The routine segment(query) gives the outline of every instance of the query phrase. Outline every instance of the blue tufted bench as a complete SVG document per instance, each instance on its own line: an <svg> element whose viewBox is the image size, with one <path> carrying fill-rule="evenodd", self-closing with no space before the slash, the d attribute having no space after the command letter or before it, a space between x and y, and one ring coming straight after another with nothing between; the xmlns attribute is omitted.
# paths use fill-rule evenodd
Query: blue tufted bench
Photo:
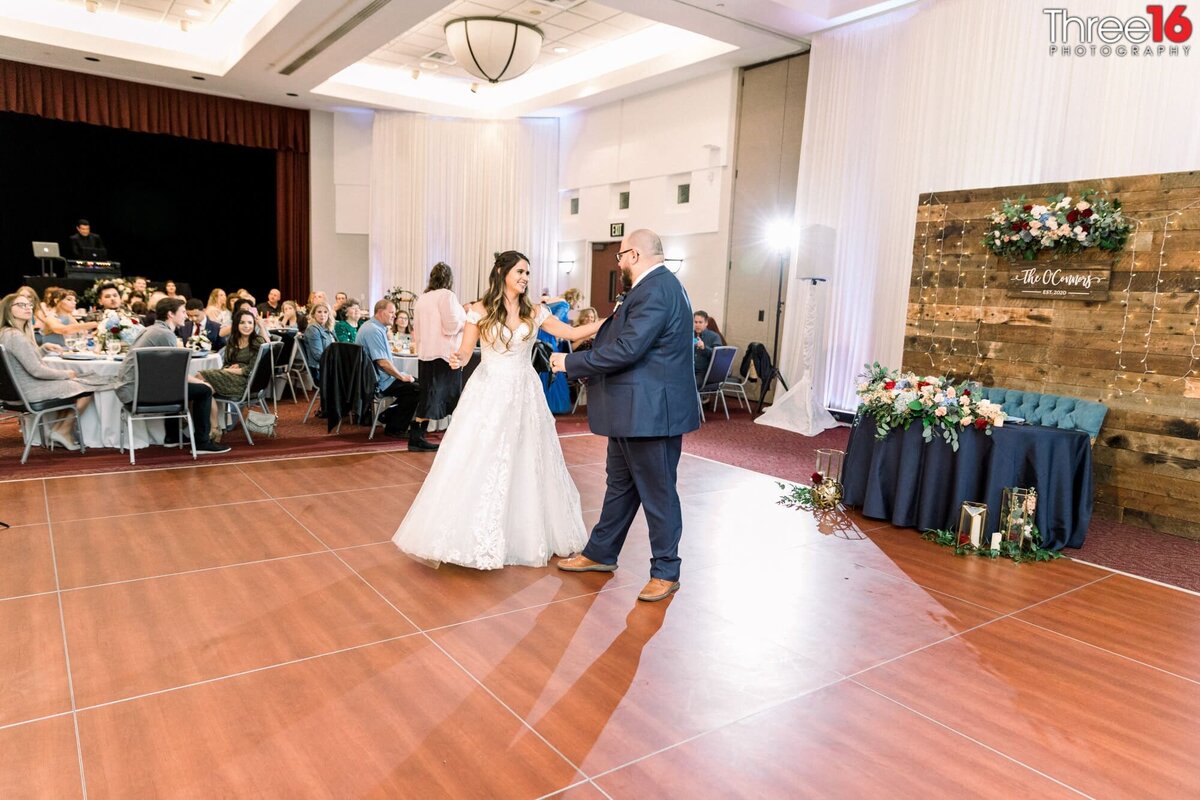
<svg viewBox="0 0 1200 800"><path fill-rule="evenodd" d="M1087 432L1093 441L1097 438L1108 409L1105 404L1076 398L994 387L983 387L984 398L1002 406L1007 415L1019 417L1032 424Z"/></svg>

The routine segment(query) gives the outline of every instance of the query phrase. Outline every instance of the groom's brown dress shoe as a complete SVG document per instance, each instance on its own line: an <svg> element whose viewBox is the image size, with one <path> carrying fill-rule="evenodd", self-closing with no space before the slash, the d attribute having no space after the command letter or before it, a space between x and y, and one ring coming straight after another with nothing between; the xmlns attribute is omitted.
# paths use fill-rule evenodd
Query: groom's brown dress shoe
<svg viewBox="0 0 1200 800"><path fill-rule="evenodd" d="M563 559L557 562L558 569L571 572L612 572L616 570L619 565L613 564L605 564L591 560L581 555L577 555L569 558Z"/></svg>
<svg viewBox="0 0 1200 800"><path fill-rule="evenodd" d="M681 584L677 581L670 581L665 579L651 578L638 596L639 601L654 602L665 599L675 592L679 590Z"/></svg>

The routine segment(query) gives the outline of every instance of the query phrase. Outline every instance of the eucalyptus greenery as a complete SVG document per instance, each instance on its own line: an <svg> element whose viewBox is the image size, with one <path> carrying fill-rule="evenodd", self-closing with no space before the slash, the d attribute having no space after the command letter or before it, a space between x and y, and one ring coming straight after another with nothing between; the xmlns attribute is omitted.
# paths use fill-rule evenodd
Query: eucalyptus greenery
<svg viewBox="0 0 1200 800"><path fill-rule="evenodd" d="M1002 541L998 550L975 547L968 542L961 540L956 532L940 529L930 529L921 534L922 538L953 549L957 556L974 555L994 559L1004 557L1019 563L1030 561L1051 561L1062 557L1061 553L1043 548L1036 544L1032 549L1020 547L1019 543L1011 541ZM1038 541L1040 534L1035 526L1033 530L1034 541Z"/></svg>

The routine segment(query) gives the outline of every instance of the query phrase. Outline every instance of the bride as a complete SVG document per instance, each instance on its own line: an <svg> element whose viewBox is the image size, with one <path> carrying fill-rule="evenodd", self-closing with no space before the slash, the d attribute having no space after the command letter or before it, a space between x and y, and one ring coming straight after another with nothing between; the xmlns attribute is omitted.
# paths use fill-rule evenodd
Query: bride
<svg viewBox="0 0 1200 800"><path fill-rule="evenodd" d="M446 562L479 569L495 569L507 565L546 566L551 556L579 552L587 541L577 489L568 473L541 383L530 362L538 328L554 336L575 341L592 337L599 329L600 321L575 328L556 319L544 306L532 306L527 293L530 274L528 259L519 252L509 251L497 255L484 299L470 306L460 349L449 358L452 369L465 364L479 340L482 360L465 388L432 468L393 539L398 548L416 558L437 564Z"/></svg>

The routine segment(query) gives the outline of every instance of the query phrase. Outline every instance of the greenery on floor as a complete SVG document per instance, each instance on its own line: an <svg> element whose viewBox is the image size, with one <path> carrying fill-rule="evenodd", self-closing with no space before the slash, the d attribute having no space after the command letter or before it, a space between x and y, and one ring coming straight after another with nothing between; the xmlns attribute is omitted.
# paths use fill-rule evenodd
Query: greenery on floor
<svg viewBox="0 0 1200 800"><path fill-rule="evenodd" d="M1030 561L1050 561L1063 557L1060 552L1044 549L1038 545L1022 548L1017 541L1000 541L1000 549L989 549L976 547L953 531L937 529L930 529L921 534L922 538L954 549L954 553L959 556L974 555L994 559L1004 557L1019 563ZM1033 533L1035 542L1040 535L1035 527Z"/></svg>

